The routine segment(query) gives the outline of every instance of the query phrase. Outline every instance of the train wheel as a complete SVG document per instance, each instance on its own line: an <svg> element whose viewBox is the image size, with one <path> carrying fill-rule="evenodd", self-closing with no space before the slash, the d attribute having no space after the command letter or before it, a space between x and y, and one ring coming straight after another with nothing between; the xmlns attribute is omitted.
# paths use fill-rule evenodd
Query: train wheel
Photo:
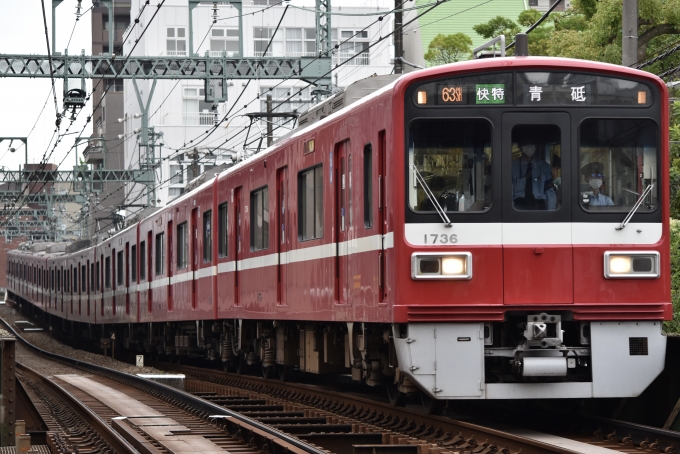
<svg viewBox="0 0 680 454"><path fill-rule="evenodd" d="M292 370L291 366L278 366L278 370L279 380L283 382L287 382L291 380Z"/></svg>
<svg viewBox="0 0 680 454"><path fill-rule="evenodd" d="M424 411L428 414L434 415L438 415L442 412L445 402L446 401L435 399L423 392L421 392L421 401Z"/></svg>
<svg viewBox="0 0 680 454"><path fill-rule="evenodd" d="M407 400L407 395L399 391L396 385L387 385L387 392L389 401L392 406L399 407L405 407Z"/></svg>

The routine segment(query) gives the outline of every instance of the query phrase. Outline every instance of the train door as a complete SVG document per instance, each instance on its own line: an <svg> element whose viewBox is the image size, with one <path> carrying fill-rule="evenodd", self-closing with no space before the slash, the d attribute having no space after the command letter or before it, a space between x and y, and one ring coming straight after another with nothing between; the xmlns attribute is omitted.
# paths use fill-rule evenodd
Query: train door
<svg viewBox="0 0 680 454"><path fill-rule="evenodd" d="M191 281L191 291L192 309L197 309L197 285L196 272L198 271L199 261L198 232L198 208L193 208L191 216L191 237L192 263L192 270L193 278Z"/></svg>
<svg viewBox="0 0 680 454"><path fill-rule="evenodd" d="M279 305L287 305L286 292L286 280L287 266L286 253L288 250L288 210L286 204L288 193L288 170L286 166L277 171L277 206L276 210L277 222L277 249L279 257L278 262L278 271L277 276L278 280L277 287L277 301Z"/></svg>
<svg viewBox="0 0 680 454"><path fill-rule="evenodd" d="M240 305L240 268L239 261L242 256L242 245L243 227L241 206L242 204L242 187L234 189L233 204L234 208L235 238L236 243L234 259L235 266L234 273L234 306Z"/></svg>
<svg viewBox="0 0 680 454"><path fill-rule="evenodd" d="M125 269L124 282L126 290L125 293L125 301L126 315L130 315L130 294L129 290L130 286L130 249L129 242L126 242L125 249Z"/></svg>
<svg viewBox="0 0 680 454"><path fill-rule="evenodd" d="M387 212L385 200L386 175L385 171L386 139L386 133L384 130L379 132L378 171L378 198L379 220L379 232L381 239L380 264L379 275L380 291L379 300L384 303L387 298L387 285L386 281L387 275L387 259L386 255L387 251L386 237L387 231Z"/></svg>
<svg viewBox="0 0 680 454"><path fill-rule="evenodd" d="M350 228L351 204L349 190L349 178L348 165L351 159L351 155L349 152L349 140L336 144L335 148L337 165L336 192L336 226L335 231L337 232L336 245L336 282L337 300L338 304L349 304L349 278L348 267L349 263L348 256L348 248L350 233Z"/></svg>
<svg viewBox="0 0 680 454"><path fill-rule="evenodd" d="M153 309L153 290L152 283L154 279L153 268L153 236L152 231L149 231L147 235L147 239L145 247L146 251L146 272L148 289L147 292L147 312L151 313Z"/></svg>
<svg viewBox="0 0 680 454"><path fill-rule="evenodd" d="M573 253L571 243L571 177L570 116L566 113L507 113L503 115L501 158L502 169L503 270L504 304L573 304Z"/></svg>

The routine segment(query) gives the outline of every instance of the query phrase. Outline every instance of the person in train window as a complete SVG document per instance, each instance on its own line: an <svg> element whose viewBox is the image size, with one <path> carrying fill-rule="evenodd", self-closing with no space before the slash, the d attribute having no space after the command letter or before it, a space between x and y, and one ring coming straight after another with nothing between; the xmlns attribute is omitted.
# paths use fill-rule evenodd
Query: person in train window
<svg viewBox="0 0 680 454"><path fill-rule="evenodd" d="M582 200L584 205L596 207L599 206L614 206L614 203L611 198L604 194L602 192L604 185L604 166L599 162L590 162L584 166L581 170L584 180L590 187L591 191L589 191L582 193Z"/></svg>
<svg viewBox="0 0 680 454"><path fill-rule="evenodd" d="M555 204L551 208L548 204L546 191L552 191L551 200L555 194L552 185L552 170L550 165L538 156L536 143L527 135L517 138L517 145L521 152L521 156L512 162L512 174L513 206L519 210L538 210L555 209Z"/></svg>
<svg viewBox="0 0 680 454"><path fill-rule="evenodd" d="M555 154L552 158L551 172L552 176L551 181L546 184L547 188L546 188L547 210L556 210L561 204L562 199L561 176L561 157Z"/></svg>

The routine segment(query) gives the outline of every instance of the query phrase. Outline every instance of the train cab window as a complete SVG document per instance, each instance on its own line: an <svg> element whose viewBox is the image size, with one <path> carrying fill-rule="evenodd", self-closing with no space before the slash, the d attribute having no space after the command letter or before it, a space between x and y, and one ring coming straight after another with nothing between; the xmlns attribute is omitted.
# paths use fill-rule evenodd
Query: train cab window
<svg viewBox="0 0 680 454"><path fill-rule="evenodd" d="M492 203L491 153L492 131L491 123L484 119L428 119L415 121L410 125L408 142L409 166L408 176L409 190L409 205L412 211L426 213L435 212L440 209L450 212L484 211L490 208Z"/></svg>
<svg viewBox="0 0 680 454"><path fill-rule="evenodd" d="M140 263L139 276L140 274L140 280L145 280L146 278L146 245L145 241L141 241L140 244L140 255L139 259Z"/></svg>
<svg viewBox="0 0 680 454"><path fill-rule="evenodd" d="M110 256L105 258L105 265L104 274L105 284L105 288L110 289L111 287L111 258Z"/></svg>
<svg viewBox="0 0 680 454"><path fill-rule="evenodd" d="M250 242L251 250L255 251L269 248L269 211L268 188L264 187L255 191L251 192L251 229Z"/></svg>
<svg viewBox="0 0 680 454"><path fill-rule="evenodd" d="M82 265L81 268L81 278L80 276L81 282L81 290L84 294L87 290L87 269L86 265Z"/></svg>
<svg viewBox="0 0 680 454"><path fill-rule="evenodd" d="M638 208L637 212L650 212L655 210L659 203L658 171L659 165L658 136L658 126L654 121L647 119L609 119L591 118L583 121L580 126L578 199L581 208L588 212L629 212L644 194L644 199Z"/></svg>
<svg viewBox="0 0 680 454"><path fill-rule="evenodd" d="M132 245L131 248L131 259L130 268L131 278L131 282L136 283L137 281L137 249L136 245Z"/></svg>
<svg viewBox="0 0 680 454"><path fill-rule="evenodd" d="M203 262L212 262L212 211L206 211L203 215Z"/></svg>
<svg viewBox="0 0 680 454"><path fill-rule="evenodd" d="M117 276L117 285L120 286L124 285L124 255L122 250L117 252L116 258Z"/></svg>
<svg viewBox="0 0 680 454"><path fill-rule="evenodd" d="M164 233L157 233L155 239L155 272L156 276L162 275L164 272L164 261L165 257L164 250Z"/></svg>
<svg viewBox="0 0 680 454"><path fill-rule="evenodd" d="M177 243L177 250L176 254L177 266L178 269L182 269L187 267L188 245L187 237L188 233L188 226L187 222L183 222L177 226L177 235L176 239Z"/></svg>
<svg viewBox="0 0 680 454"><path fill-rule="evenodd" d="M513 207L517 210L558 210L561 205L561 130L557 125L518 125L513 128L511 137L512 143L512 191Z"/></svg>
<svg viewBox="0 0 680 454"><path fill-rule="evenodd" d="M323 207L323 165L317 166L300 172L298 176L298 236L301 241L322 238L323 234L324 220L323 216L324 212Z"/></svg>
<svg viewBox="0 0 680 454"><path fill-rule="evenodd" d="M219 257L226 257L228 254L228 204L224 203L218 206L218 253Z"/></svg>

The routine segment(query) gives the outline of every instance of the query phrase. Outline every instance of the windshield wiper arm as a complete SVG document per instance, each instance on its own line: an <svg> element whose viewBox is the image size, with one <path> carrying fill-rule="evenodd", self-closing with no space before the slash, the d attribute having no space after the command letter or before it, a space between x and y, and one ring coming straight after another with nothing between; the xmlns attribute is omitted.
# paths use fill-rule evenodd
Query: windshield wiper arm
<svg viewBox="0 0 680 454"><path fill-rule="evenodd" d="M417 181L421 186L424 190L429 200L430 200L438 214L439 214L446 227L451 227L452 224L445 212L439 203L429 187L415 165L409 165L414 172Z"/></svg>
<svg viewBox="0 0 680 454"><path fill-rule="evenodd" d="M636 202L628 214L619 226L614 229L619 230L624 229L629 222L632 217L638 209L648 194L650 193L654 186L654 184L649 184L645 189Z"/></svg>

